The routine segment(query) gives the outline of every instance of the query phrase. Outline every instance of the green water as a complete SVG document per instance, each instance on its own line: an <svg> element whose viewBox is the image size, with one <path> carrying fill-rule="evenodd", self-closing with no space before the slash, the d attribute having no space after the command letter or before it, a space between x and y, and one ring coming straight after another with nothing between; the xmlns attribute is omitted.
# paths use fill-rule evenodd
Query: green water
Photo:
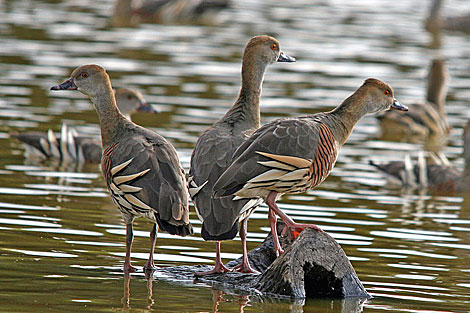
<svg viewBox="0 0 470 313"><path fill-rule="evenodd" d="M298 59L295 64L275 64L268 69L264 82L262 103L263 123L282 116L293 116L331 109L369 77L378 77L392 84L399 100L406 104L423 99L426 73L431 57L445 56L451 77L447 102L449 121L453 128L448 146L443 151L456 166L463 167L461 142L462 126L470 116L470 43L468 35L444 34L440 48L430 48L431 37L422 28L428 1L330 1L240 1L219 15L215 25L166 25L144 24L131 28L112 28L109 23L114 1L3 1L0 7L0 312L354 312L470 312L470 195L431 195L425 191L389 189L383 176L367 164L369 160L383 161L402 159L405 152L417 153L421 145L381 140L376 118L368 116L360 122L344 148L331 175L320 187L305 194L284 197L279 206L297 221L317 224L337 240L350 258L360 279L374 298L362 304L355 301L328 300L284 301L227 293L190 280L177 282L158 274L148 281L141 272L126 278L122 273L125 228L118 211L112 204L97 164L79 168L26 159L22 145L7 136L10 131L59 129L63 120L83 133L98 134L97 118L88 100L77 92L51 93L48 87L63 81L77 65L96 63L106 66L115 87L136 87L163 113L157 116L137 115L135 121L164 135L177 147L183 165L187 169L192 148L199 134L221 116L233 102L239 87L240 56L247 40L254 35L267 33L279 38L282 50ZM158 266L204 264L213 264L214 245L199 238L200 223L191 207L191 219L197 234L184 239L160 232L155 257ZM148 256L150 223L142 219L136 221L133 260L135 266L142 267ZM248 237L250 250L260 244L269 231L266 206L261 206L250 219ZM224 262L241 255L240 239L222 244ZM444 5L448 14L459 13L469 8L467 1L460 0Z"/></svg>

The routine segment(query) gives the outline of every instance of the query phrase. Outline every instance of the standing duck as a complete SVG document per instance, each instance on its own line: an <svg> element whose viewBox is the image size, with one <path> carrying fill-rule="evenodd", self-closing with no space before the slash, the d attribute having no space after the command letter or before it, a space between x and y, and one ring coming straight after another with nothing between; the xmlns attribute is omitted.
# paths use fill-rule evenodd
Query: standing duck
<svg viewBox="0 0 470 313"><path fill-rule="evenodd" d="M241 220L240 234L243 248L243 260L237 269L243 272L255 273L248 262L246 243L247 219L243 217L245 213L255 209L262 201L247 199L234 201L231 196L221 199L212 199L212 187L218 178L231 163L233 154L240 144L244 142L260 125L260 112L259 105L264 74L268 65L278 62L292 62L296 60L281 52L279 43L275 38L268 36L257 36L250 39L245 48L242 61L242 86L238 97L229 111L209 128L201 134L192 153L189 182L190 194L202 223L201 235L206 240L216 240L216 264L213 270L197 274L203 275L230 271L223 265L220 254L220 241L233 239L237 233L238 220Z"/></svg>
<svg viewBox="0 0 470 313"><path fill-rule="evenodd" d="M463 143L465 166L463 172L445 162L439 162L436 164L426 164L424 160L424 155L420 154L418 164L412 165L410 156L406 154L405 161L393 161L388 163L380 164L370 161L369 163L377 168L386 175L392 182L401 186L409 186L413 187L418 186L423 187L427 187L433 192L437 194L447 193L448 194L454 194L470 191L470 119L464 128Z"/></svg>
<svg viewBox="0 0 470 313"><path fill-rule="evenodd" d="M404 139L409 141L424 140L430 149L437 152L440 148L446 144L450 128L447 120L447 116L445 106L445 100L447 92L447 87L448 75L444 60L437 59L432 61L428 77L426 100L425 102L420 102L410 105L410 110L404 114L394 111L387 111L379 118L383 135L387 139Z"/></svg>
<svg viewBox="0 0 470 313"><path fill-rule="evenodd" d="M90 163L100 163L102 151L101 142L92 137L77 134L75 130L66 126L63 122L61 129L61 136L56 136L50 128L47 133L34 131L21 133L11 133L11 136L24 143L27 154L38 157L42 159L58 159L65 162ZM130 119L130 115L136 112L159 113L151 105L147 103L140 92L134 89L120 88L115 91L116 103L123 115Z"/></svg>
<svg viewBox="0 0 470 313"><path fill-rule="evenodd" d="M89 97L98 114L100 123L103 152L101 163L101 169L113 201L120 211L126 225L126 254L124 266L124 272L135 272L135 268L131 266L131 250L133 238L133 230L132 223L136 217L145 217L154 223L150 236L151 245L149 258L144 267L145 271L155 269L153 257L158 228L171 234L185 236L192 233L192 227L189 221L188 198L184 171L180 164L175 148L162 136L135 124L125 117L119 110L116 104L109 77L105 70L97 65L84 65L74 70L68 80L59 85L51 87L51 90L78 90Z"/></svg>
<svg viewBox="0 0 470 313"><path fill-rule="evenodd" d="M365 115L369 113L374 113L393 108L401 110L408 110L393 97L393 89L387 84L377 79L368 78L361 87L332 111L294 118L283 118L275 120L263 126L253 133L235 152L232 163L216 182L213 188L215 198L236 195L235 199L244 199L263 198L269 208L268 214L277 256L284 252L280 245L276 227L276 214L284 221L289 229L294 232L302 231L306 227L320 230L317 226L310 224L297 224L276 205L276 201L284 194L291 194L304 192L320 184L330 173L336 161L338 152L351 133L355 124Z"/></svg>

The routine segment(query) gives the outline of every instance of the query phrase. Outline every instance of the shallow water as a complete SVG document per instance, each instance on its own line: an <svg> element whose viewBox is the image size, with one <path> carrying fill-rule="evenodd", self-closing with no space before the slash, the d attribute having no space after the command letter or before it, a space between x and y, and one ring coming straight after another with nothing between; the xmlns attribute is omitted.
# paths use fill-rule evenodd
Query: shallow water
<svg viewBox="0 0 470 313"><path fill-rule="evenodd" d="M59 129L62 120L84 133L97 134L97 118L88 100L77 92L52 93L48 87L63 81L77 65L96 63L106 66L115 87L136 87L164 113L157 116L137 115L135 121L164 135L177 147L184 167L188 168L191 149L200 133L223 114L234 100L239 88L240 57L247 40L254 35L268 33L278 37L283 51L299 60L294 64L275 64L268 69L264 82L262 103L263 123L282 116L293 116L331 109L369 77L377 77L391 83L400 102L407 104L423 99L426 73L431 59L436 56L446 57L451 78L447 100L449 121L453 128L448 146L443 151L456 166L463 167L461 142L462 126L470 116L470 41L468 35L444 33L441 48L431 48L431 37L422 27L428 1L313 1L234 1L233 8L220 13L213 25L161 25L143 24L133 28L114 28L109 24L114 1L5 1L0 2L0 311L5 312L68 312L77 311L240 312L350 312L354 309L366 312L470 312L470 195L432 195L422 191L389 189L384 178L367 164L369 160L384 161L403 158L405 152L417 153L421 146L417 144L383 141L375 117L366 117L358 125L342 150L331 176L319 187L305 194L284 197L279 206L297 221L315 223L336 238L352 261L358 275L374 298L362 304L351 301L331 300L281 301L222 293L205 285L172 281L160 276L149 282L140 273L126 280L121 271L124 254L124 227L118 212L111 202L96 164L78 168L25 159L23 146L8 137L10 131ZM158 266L212 264L215 244L202 241L199 234L184 239L160 232L155 257ZM249 248L255 248L268 233L267 208L263 205L252 217L249 224ZM141 219L135 222L134 265L142 266L147 258L149 223ZM223 243L223 256L226 262L241 255L240 240ZM450 15L470 9L466 0L446 3L445 9ZM198 233L200 224L192 208L191 219Z"/></svg>

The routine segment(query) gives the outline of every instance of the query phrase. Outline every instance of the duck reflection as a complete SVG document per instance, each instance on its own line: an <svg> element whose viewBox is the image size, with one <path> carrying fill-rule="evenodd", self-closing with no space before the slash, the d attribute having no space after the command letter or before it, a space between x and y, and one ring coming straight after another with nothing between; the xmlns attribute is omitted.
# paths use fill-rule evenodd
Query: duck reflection
<svg viewBox="0 0 470 313"><path fill-rule="evenodd" d="M237 302L239 305L239 313L243 313L245 308L250 301L250 296L248 295L240 295L230 296L235 298L235 301L223 297L227 294L224 291L216 289L212 289L212 295L213 305L212 312L215 313L222 312L224 311L219 311L219 307L220 303L227 302Z"/></svg>
<svg viewBox="0 0 470 313"><path fill-rule="evenodd" d="M123 296L121 300L121 302L123 306L123 310L126 310L131 309L130 300L130 285L131 277L129 273L124 273L124 281ZM153 298L153 271L147 271L146 270L145 275L147 286L147 302L146 309L147 309L151 310L155 302Z"/></svg>
<svg viewBox="0 0 470 313"><path fill-rule="evenodd" d="M226 303L230 303L232 308L234 303L238 303L238 312L243 313L250 300L250 295L227 295L224 291L213 288L211 289L212 297L212 308L210 312L216 313L226 311L220 308L221 304ZM152 312L156 309L154 306L156 303L153 297L154 271L146 271L145 275L147 294L145 309L141 312ZM121 299L122 307L122 311L132 311L136 308L132 308L131 301L131 290L130 283L132 279L130 273L125 273L123 276L123 295ZM136 278L141 281L141 275Z"/></svg>
<svg viewBox="0 0 470 313"><path fill-rule="evenodd" d="M128 273L124 273L124 289L123 296L121 300L121 301L123 305L123 309L129 309L130 307L130 274Z"/></svg>
<svg viewBox="0 0 470 313"><path fill-rule="evenodd" d="M29 150L25 144L25 158L23 163L25 166L37 168L44 171L52 171L72 173L89 172L95 173L100 170L96 164L79 163L75 162L69 162L58 159L44 159L40 157L33 153L28 152Z"/></svg>
<svg viewBox="0 0 470 313"><path fill-rule="evenodd" d="M321 299L309 300L299 299L290 301L275 299L263 299L262 310L264 312L277 313L286 312L295 313L320 312L353 313L359 313L363 311L364 303L368 300L352 298L353 299ZM309 305L309 301L315 301L315 306Z"/></svg>

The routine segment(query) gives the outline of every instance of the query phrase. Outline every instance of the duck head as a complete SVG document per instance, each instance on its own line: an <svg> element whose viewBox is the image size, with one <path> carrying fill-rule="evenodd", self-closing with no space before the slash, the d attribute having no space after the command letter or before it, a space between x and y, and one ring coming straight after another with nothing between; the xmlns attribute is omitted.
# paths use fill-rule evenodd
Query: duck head
<svg viewBox="0 0 470 313"><path fill-rule="evenodd" d="M117 105L122 113L126 116L131 115L136 112L155 113L159 113L159 111L154 108L151 104L147 103L142 94L137 90L125 88L118 88L115 92L115 96Z"/></svg>
<svg viewBox="0 0 470 313"><path fill-rule="evenodd" d="M359 89L358 92L363 94L363 105L364 113L375 113L391 109L395 109L403 111L407 111L408 107L399 103L397 99L394 98L394 92L391 86L384 82L378 79L372 78L368 78L364 83Z"/></svg>
<svg viewBox="0 0 470 313"><path fill-rule="evenodd" d="M270 36L264 35L252 37L246 45L243 57L244 60L249 59L256 60L256 63L262 63L266 65L272 64L278 62L296 62L295 58L289 56L284 53L280 50L280 45L278 40Z"/></svg>
<svg viewBox="0 0 470 313"><path fill-rule="evenodd" d="M269 65L279 62L295 62L295 59L281 52L279 41L272 37L265 35L260 36L256 36L250 39L245 48L242 60L242 89L256 91L260 90L263 80L265 71Z"/></svg>
<svg viewBox="0 0 470 313"><path fill-rule="evenodd" d="M104 68L98 65L91 64L93 65L86 65L76 68L72 73L70 78L59 85L53 86L49 89L54 90L77 90L91 98L95 98L98 94L102 94L107 92L111 87L111 83L109 77Z"/></svg>

